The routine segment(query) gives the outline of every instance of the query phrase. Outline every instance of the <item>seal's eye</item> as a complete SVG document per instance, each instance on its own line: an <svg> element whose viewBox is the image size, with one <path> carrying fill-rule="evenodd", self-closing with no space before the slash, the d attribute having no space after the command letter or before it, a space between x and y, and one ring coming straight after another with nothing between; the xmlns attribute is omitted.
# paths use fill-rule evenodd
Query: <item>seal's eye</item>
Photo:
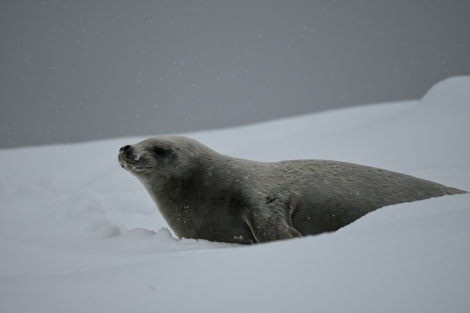
<svg viewBox="0 0 470 313"><path fill-rule="evenodd" d="M157 146L153 148L153 152L156 153L154 154L161 158L165 158L169 156L171 154L171 150L169 149L165 149Z"/></svg>

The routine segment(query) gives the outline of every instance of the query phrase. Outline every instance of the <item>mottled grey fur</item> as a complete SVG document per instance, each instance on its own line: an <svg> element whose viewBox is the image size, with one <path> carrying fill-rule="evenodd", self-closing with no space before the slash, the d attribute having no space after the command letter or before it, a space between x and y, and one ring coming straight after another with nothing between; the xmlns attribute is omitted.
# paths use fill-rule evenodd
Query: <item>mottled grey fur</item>
<svg viewBox="0 0 470 313"><path fill-rule="evenodd" d="M119 160L122 167L136 176L143 184L157 205L164 218L179 237L205 239L214 241L249 244L296 237L334 231L383 206L464 192L460 190L403 174L366 166L342 162L322 160L298 160L267 163L234 158L220 154L192 139L178 136L162 136L148 139L134 145L125 146L120 149Z"/></svg>

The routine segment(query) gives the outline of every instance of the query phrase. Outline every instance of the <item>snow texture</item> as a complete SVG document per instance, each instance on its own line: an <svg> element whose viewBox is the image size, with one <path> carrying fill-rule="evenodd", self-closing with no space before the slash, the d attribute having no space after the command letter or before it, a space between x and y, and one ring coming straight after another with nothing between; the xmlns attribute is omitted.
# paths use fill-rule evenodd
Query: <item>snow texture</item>
<svg viewBox="0 0 470 313"><path fill-rule="evenodd" d="M250 246L241 246L190 239L177 240L138 181L119 167L117 160L118 148L144 138L123 138L114 140L0 151L0 312L238 312L470 312L470 193L390 206L376 211L334 233ZM224 154L263 161L306 158L332 159L371 165L402 172L470 191L470 77L455 77L437 84L419 101L387 103L308 115L237 128L187 134Z"/></svg>

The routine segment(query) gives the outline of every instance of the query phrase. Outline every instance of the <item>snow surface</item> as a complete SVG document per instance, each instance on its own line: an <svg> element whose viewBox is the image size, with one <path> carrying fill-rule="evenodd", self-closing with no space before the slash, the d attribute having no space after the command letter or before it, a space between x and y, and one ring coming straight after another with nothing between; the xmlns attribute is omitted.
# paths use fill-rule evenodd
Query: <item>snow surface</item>
<svg viewBox="0 0 470 313"><path fill-rule="evenodd" d="M470 312L470 194L451 196L385 207L334 233L252 246L241 246L185 239L175 239L144 189L137 180L119 167L117 160L118 147L144 138L123 138L89 143L17 149L0 151L0 312L325 312ZM224 154L264 161L305 158L333 159L376 166L403 172L470 191L470 77L456 77L441 82L430 90L422 100L374 105L297 117L237 128L188 134Z"/></svg>

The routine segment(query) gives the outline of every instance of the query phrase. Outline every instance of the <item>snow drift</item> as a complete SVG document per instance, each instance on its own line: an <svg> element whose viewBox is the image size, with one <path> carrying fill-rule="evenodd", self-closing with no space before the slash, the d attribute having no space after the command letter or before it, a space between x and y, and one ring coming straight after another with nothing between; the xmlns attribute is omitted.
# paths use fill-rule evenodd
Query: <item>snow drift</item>
<svg viewBox="0 0 470 313"><path fill-rule="evenodd" d="M443 197L385 207L334 233L248 247L194 240L177 240L168 229L146 192L135 179L121 169L117 162L117 148L144 138L123 138L114 140L68 145L16 149L0 151L0 312L287 312L470 312L470 244L470 194ZM306 158L332 159L381 167L402 172L470 191L470 77L455 77L437 84L419 101L381 104L308 115L237 128L187 134L222 153L263 161Z"/></svg>

